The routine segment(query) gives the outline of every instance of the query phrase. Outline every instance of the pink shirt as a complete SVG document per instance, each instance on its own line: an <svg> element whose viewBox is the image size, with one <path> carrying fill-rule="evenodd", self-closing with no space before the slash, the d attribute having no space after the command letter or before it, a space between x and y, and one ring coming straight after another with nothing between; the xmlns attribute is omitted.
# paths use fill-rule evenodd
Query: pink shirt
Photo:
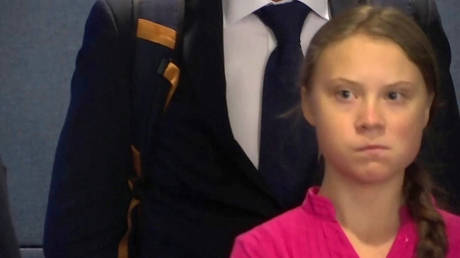
<svg viewBox="0 0 460 258"><path fill-rule="evenodd" d="M295 258L340 258L358 258L358 256L342 229L336 218L334 208L331 202L323 196L317 195L319 187L311 187L308 192L306 198L301 206L291 210L237 237L232 251L231 258L280 258L284 257ZM417 240L416 226L405 207L401 209L401 226L387 257L391 258L414 257ZM460 258L460 217L440 210L446 224L449 244L448 258Z"/></svg>

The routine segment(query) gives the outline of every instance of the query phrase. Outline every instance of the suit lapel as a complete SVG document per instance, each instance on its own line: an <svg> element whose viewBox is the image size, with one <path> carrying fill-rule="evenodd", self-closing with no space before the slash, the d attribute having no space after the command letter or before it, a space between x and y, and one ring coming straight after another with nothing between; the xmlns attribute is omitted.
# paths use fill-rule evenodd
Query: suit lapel
<svg viewBox="0 0 460 258"><path fill-rule="evenodd" d="M199 112L204 114L213 127L215 134L218 135L216 140L217 148L225 151L226 155L234 160L236 167L235 173L240 172L245 174L256 186L261 191L274 200L273 196L268 189L262 177L234 138L231 129L228 114L226 100L226 87L224 63L223 42L223 29L222 4L220 0L189 0L185 2L185 11L183 27L182 66L181 84L185 87L191 87L192 94L196 99L193 105L199 105Z"/></svg>

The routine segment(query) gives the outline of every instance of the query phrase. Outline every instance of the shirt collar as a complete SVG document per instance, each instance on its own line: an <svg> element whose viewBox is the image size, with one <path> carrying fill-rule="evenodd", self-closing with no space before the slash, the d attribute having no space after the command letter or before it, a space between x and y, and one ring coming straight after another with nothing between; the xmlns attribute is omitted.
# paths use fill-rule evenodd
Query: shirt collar
<svg viewBox="0 0 460 258"><path fill-rule="evenodd" d="M326 220L331 221L337 222L336 213L335 209L331 201L325 197L318 194L320 189L320 186L314 186L309 188L307 192L306 197L302 205L302 207L306 212L310 214L314 214ZM399 214L401 221L401 225L406 224L411 224L411 216L408 207L404 205L399 208Z"/></svg>
<svg viewBox="0 0 460 258"><path fill-rule="evenodd" d="M249 15L258 9L268 4L273 3L271 0L223 0L223 8L224 26L234 23L240 20ZM305 4L321 17L329 21L329 8L327 0L298 0ZM289 2L292 0L282 0L280 3Z"/></svg>
<svg viewBox="0 0 460 258"><path fill-rule="evenodd" d="M306 197L302 205L302 207L307 213L314 214L327 220L332 221L337 221L336 217L336 213L333 205L331 201L325 197L318 194L320 188L317 185L308 189Z"/></svg>

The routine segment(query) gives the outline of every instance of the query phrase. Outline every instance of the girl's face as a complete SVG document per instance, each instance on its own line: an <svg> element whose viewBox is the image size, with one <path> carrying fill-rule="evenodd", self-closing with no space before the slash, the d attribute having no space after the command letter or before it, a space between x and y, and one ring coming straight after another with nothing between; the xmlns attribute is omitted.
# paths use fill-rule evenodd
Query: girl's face
<svg viewBox="0 0 460 258"><path fill-rule="evenodd" d="M344 40L332 44L325 49L317 62L309 92L303 87L302 92L302 109L307 120L316 127L317 135L320 151L324 156L326 165L326 173L339 173L358 182L367 184L381 182L397 176L403 176L405 168L413 162L420 148L423 130L428 122L432 96L427 90L421 73L415 64L411 62L401 48L396 44L388 40L372 38L363 34L356 34Z"/></svg>

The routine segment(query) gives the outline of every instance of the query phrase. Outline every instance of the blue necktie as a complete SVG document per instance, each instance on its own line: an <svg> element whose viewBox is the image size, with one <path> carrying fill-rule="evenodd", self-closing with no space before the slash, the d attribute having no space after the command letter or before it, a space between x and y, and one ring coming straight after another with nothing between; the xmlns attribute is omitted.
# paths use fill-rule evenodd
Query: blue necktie
<svg viewBox="0 0 460 258"><path fill-rule="evenodd" d="M304 197L305 190L309 186L311 181L310 177L316 165L316 143L313 130L299 114L287 116L285 114L300 103L300 94L297 86L298 74L303 58L300 42L300 34L306 17L310 9L305 5L297 1L293 1L285 4L265 6L254 12L264 24L271 29L275 36L277 45L269 57L266 66L263 85L262 102L259 169L265 178L268 185L283 206L288 207L299 204Z"/></svg>

